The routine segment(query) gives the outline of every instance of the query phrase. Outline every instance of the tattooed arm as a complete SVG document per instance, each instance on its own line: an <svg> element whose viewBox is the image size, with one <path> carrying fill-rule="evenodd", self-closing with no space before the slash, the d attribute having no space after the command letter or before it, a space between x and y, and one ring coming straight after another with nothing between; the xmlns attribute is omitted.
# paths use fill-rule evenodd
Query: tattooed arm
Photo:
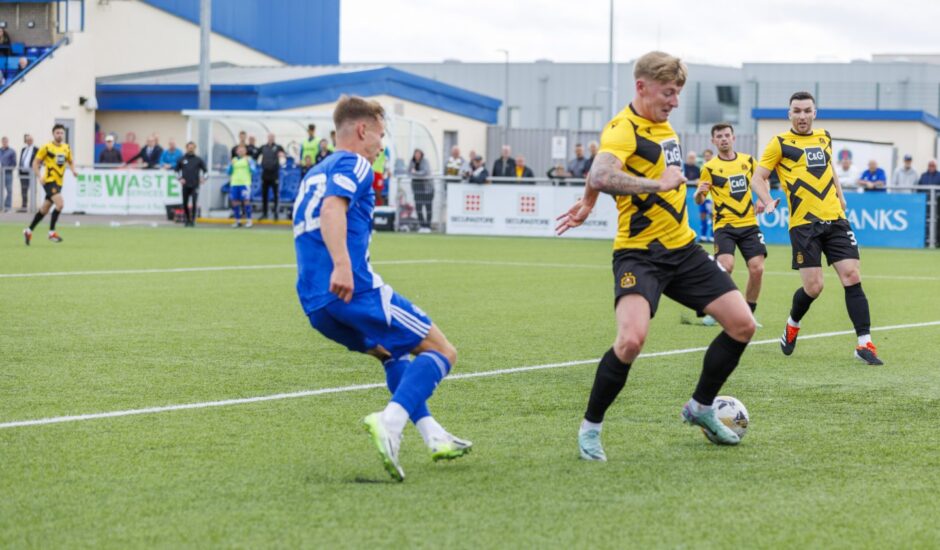
<svg viewBox="0 0 940 550"><path fill-rule="evenodd" d="M605 152L600 152L596 157L591 167L589 185L597 191L616 196L655 193L671 190L676 188L686 180L680 168L675 166L669 166L658 180L654 180L629 174L622 171L623 164L615 155Z"/></svg>

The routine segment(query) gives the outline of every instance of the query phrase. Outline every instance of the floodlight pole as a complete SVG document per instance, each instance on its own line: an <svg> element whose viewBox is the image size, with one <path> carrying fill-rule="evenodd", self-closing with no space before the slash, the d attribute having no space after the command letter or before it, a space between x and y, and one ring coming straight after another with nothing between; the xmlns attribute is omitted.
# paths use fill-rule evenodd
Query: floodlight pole
<svg viewBox="0 0 940 550"><path fill-rule="evenodd" d="M198 109L206 111L210 109L210 47L211 25L211 0L200 0L200 52L198 98ZM211 155L209 137L209 119L199 118L199 139L197 145L200 155L205 161L207 166L211 166Z"/></svg>
<svg viewBox="0 0 940 550"><path fill-rule="evenodd" d="M614 58L614 0L610 0L609 35L609 84L608 88L610 93L608 120L612 119L618 108L617 101L617 67Z"/></svg>

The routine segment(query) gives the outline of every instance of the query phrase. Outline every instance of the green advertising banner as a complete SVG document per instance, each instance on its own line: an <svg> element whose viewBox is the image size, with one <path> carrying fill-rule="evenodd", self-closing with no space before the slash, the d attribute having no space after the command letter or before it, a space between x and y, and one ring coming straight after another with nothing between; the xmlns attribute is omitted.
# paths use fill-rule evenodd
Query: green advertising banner
<svg viewBox="0 0 940 550"><path fill-rule="evenodd" d="M65 213L83 212L90 214L164 214L166 205L181 203L181 189L175 173L161 170L125 170L86 169L80 170L77 177L67 172L64 181L62 192L65 203Z"/></svg>

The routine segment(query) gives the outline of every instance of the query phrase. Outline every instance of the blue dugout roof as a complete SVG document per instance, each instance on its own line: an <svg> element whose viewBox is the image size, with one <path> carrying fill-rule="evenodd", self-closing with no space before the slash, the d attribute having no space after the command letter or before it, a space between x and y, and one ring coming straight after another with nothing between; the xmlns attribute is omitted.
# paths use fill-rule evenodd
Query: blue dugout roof
<svg viewBox="0 0 940 550"><path fill-rule="evenodd" d="M211 80L215 82L211 87L211 108L217 110L281 110L333 102L343 94L365 96L388 95L491 124L496 123L500 100L389 67L379 67L347 70L337 67L259 67L255 68L213 67ZM197 73L192 69L183 69L179 72L148 77L144 76L111 77L99 80L96 89L98 109L104 111L178 111L198 108Z"/></svg>
<svg viewBox="0 0 940 550"><path fill-rule="evenodd" d="M874 121L907 121L920 122L940 131L940 118L921 110L880 110L858 109L818 109L817 120L851 120ZM753 119L788 119L788 110L780 108L753 108L751 114Z"/></svg>

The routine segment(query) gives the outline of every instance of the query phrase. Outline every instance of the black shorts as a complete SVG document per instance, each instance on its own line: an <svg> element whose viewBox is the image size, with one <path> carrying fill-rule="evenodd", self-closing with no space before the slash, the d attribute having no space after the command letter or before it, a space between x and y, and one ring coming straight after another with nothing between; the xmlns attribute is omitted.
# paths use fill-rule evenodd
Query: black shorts
<svg viewBox="0 0 940 550"><path fill-rule="evenodd" d="M48 182L43 184L44 189L46 194L45 199L51 201L54 196L60 194L62 186L53 182Z"/></svg>
<svg viewBox="0 0 940 550"><path fill-rule="evenodd" d="M729 226L722 227L714 231L715 249L715 255L727 254L734 255L736 246L740 250L746 261L757 256L767 256L768 252L764 242L764 238L758 226L753 226L737 228Z"/></svg>
<svg viewBox="0 0 940 550"><path fill-rule="evenodd" d="M614 252L613 261L615 304L620 297L630 294L641 294L650 304L651 317L655 316L661 293L701 315L706 306L724 294L737 288L729 275L697 244L692 243L681 248L671 250L660 247L644 250L622 249Z"/></svg>
<svg viewBox="0 0 940 550"><path fill-rule="evenodd" d="M791 228L789 232L792 249L792 269L797 270L802 268L821 267L821 255L825 253L828 266L843 259L860 259L857 241L848 221L844 219L832 221L817 221Z"/></svg>

